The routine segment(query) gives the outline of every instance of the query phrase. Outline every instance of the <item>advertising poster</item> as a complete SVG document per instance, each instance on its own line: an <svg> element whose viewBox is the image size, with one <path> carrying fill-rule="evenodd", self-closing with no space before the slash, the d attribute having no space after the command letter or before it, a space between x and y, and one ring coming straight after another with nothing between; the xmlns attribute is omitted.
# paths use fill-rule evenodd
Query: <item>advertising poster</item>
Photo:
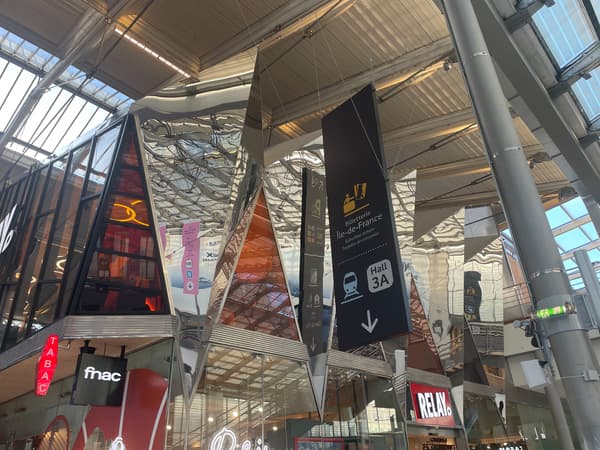
<svg viewBox="0 0 600 450"><path fill-rule="evenodd" d="M183 257L181 263L181 271L183 282L183 293L197 295L198 293L199 261L200 245L199 235L200 229L200 224L198 221L184 223L182 227L182 243L184 251Z"/></svg>
<svg viewBox="0 0 600 450"><path fill-rule="evenodd" d="M411 323L404 277L400 270L401 264L391 206L386 165L384 161L373 87L368 86L323 118L322 124L325 154L326 179L330 234L334 274L334 287L339 346L343 350L381 340L395 334L404 333L411 331Z"/></svg>

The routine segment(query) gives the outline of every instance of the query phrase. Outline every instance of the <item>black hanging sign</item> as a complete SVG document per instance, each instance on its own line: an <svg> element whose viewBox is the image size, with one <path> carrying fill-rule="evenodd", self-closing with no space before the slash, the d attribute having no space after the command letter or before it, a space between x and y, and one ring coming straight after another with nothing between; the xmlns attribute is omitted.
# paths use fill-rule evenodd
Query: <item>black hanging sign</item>
<svg viewBox="0 0 600 450"><path fill-rule="evenodd" d="M300 280L301 291L300 296L300 321L303 339L311 356L326 351L323 347L323 279L324 256L325 214L326 193L324 176L311 169L303 168L303 191L302 214Z"/></svg>
<svg viewBox="0 0 600 450"><path fill-rule="evenodd" d="M395 334L411 332L411 325L407 292L402 272L387 178L387 169L384 160L373 87L369 85L323 118L322 124L325 154L326 179L334 277L334 286L339 347L343 350L377 341Z"/></svg>
<svg viewBox="0 0 600 450"><path fill-rule="evenodd" d="M78 360L71 403L78 405L111 406L121 406L127 372L127 360L123 358L118 358L102 356L86 353L80 353Z"/></svg>

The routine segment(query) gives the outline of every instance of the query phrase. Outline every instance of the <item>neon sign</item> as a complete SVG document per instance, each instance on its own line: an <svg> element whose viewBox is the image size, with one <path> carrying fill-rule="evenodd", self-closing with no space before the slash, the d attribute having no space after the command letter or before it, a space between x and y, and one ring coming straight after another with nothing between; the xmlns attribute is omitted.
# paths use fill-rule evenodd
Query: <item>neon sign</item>
<svg viewBox="0 0 600 450"><path fill-rule="evenodd" d="M17 207L17 205L14 205L11 211L0 223L0 254L2 254L8 247L14 236L14 230L9 230L11 223Z"/></svg>
<svg viewBox="0 0 600 450"><path fill-rule="evenodd" d="M122 209L124 214L124 218L117 218L111 217L110 220L123 223L135 223L144 226L148 227L150 224L140 221L137 217L137 211L132 207L141 203L143 207L143 200L138 199L130 202L130 206L122 203L114 202L113 205L114 207Z"/></svg>
<svg viewBox="0 0 600 450"><path fill-rule="evenodd" d="M218 432L212 438L209 446L210 450L235 450L237 446L237 437L235 433L227 428L224 427ZM241 450L253 450L252 440L247 439L242 442L241 446ZM269 447L265 444L264 446L261 438L257 438L256 443L257 445L254 450L269 450Z"/></svg>
<svg viewBox="0 0 600 450"><path fill-rule="evenodd" d="M39 396L45 396L47 393L53 377L57 364L58 343L59 339L58 335L52 334L47 339L37 366L37 373L35 394Z"/></svg>

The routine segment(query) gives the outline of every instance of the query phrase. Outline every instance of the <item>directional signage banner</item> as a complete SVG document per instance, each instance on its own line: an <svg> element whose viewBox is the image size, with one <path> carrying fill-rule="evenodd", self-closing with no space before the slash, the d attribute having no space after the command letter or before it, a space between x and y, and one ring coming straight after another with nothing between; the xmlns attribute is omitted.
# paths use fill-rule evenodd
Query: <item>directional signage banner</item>
<svg viewBox="0 0 600 450"><path fill-rule="evenodd" d="M301 288L300 299L300 320L303 339L311 356L326 351L323 347L323 282L325 227L325 204L326 200L325 187L325 177L312 170L305 168L303 172L303 188L300 283Z"/></svg>
<svg viewBox="0 0 600 450"><path fill-rule="evenodd" d="M377 341L395 334L410 332L411 328L407 293L402 272L387 180L387 170L383 154L373 87L368 86L322 119L322 124L325 154L326 180L334 276L334 286L339 347L343 350Z"/></svg>

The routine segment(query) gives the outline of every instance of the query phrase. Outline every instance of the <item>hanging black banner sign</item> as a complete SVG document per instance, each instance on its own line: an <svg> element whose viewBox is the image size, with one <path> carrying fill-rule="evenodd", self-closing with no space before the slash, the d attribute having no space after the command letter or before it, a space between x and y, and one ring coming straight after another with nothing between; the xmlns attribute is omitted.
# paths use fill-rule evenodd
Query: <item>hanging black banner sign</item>
<svg viewBox="0 0 600 450"><path fill-rule="evenodd" d="M300 283L301 288L300 299L300 312L299 316L303 339L307 346L310 355L321 353L325 351L323 347L323 289L324 247L325 223L325 204L326 200L325 185L325 177L312 170L303 168L303 188L301 244Z"/></svg>
<svg viewBox="0 0 600 450"><path fill-rule="evenodd" d="M387 183L387 169L384 161L373 87L368 86L323 118L322 124L325 154L326 179L334 277L334 286L339 346L342 350L377 341L395 334L411 332L411 325L408 303L408 297L402 272L389 191Z"/></svg>
<svg viewBox="0 0 600 450"><path fill-rule="evenodd" d="M123 394L127 372L127 360L123 358L118 358L102 356L86 353L80 353L78 360L71 403L78 405L111 406L120 406L122 402Z"/></svg>

